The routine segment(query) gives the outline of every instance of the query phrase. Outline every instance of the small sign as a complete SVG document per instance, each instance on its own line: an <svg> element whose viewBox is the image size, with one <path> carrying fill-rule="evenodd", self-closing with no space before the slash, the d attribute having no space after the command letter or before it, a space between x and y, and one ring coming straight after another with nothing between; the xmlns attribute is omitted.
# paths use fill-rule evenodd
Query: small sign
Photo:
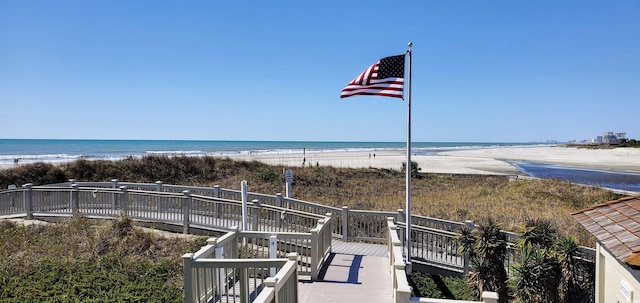
<svg viewBox="0 0 640 303"><path fill-rule="evenodd" d="M10 184L9 186L8 184L8 188L9 190L13 190L17 189L17 186L15 184Z"/></svg>
<svg viewBox="0 0 640 303"><path fill-rule="evenodd" d="M286 183L292 183L293 181L293 171L291 170L286 170L285 173L285 179Z"/></svg>
<svg viewBox="0 0 640 303"><path fill-rule="evenodd" d="M619 289L620 293L626 301L624 302L631 302L633 292L632 291L628 285L623 281L620 281L619 285Z"/></svg>

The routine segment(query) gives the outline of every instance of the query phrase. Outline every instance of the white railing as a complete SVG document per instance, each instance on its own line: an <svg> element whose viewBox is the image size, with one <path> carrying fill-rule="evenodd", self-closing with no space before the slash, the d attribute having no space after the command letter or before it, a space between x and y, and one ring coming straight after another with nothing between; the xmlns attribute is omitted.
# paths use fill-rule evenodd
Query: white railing
<svg viewBox="0 0 640 303"><path fill-rule="evenodd" d="M0 216L19 216L26 213L27 218L34 215L72 215L75 211L90 217L116 217L122 210L135 219L179 226L187 233L191 227L223 231L233 226L242 226L241 203L242 191L223 189L216 185L212 188L167 185L159 181L152 183L126 183L115 180L108 182L70 182L47 187L26 185L19 189L0 191ZM405 212L401 209L395 212L352 210L348 207L337 208L285 197L280 194L270 195L247 192L248 198L252 198L248 204L249 216L247 225L251 231L309 232L325 214L332 213L332 224L333 236L341 238L345 241L357 241L383 243L387 240L385 231L386 217L395 217L399 229L404 227ZM412 254L413 262L438 265L457 272L466 273L469 268L457 251L454 237L462 226L477 228L472 222L456 222L420 216L412 216ZM515 258L515 251L510 250L504 265L508 268ZM596 255L593 249L583 247L582 251L591 259ZM510 242L514 241L516 234L505 232ZM405 232L400 234L400 240L404 243Z"/></svg>
<svg viewBox="0 0 640 303"><path fill-rule="evenodd" d="M388 246L390 266L390 270L392 274L393 295L396 303L422 302L435 303L471 303L475 302L496 303L498 302L498 295L494 292L483 292L481 296L481 301L472 301L456 300L412 297L412 289L408 282L406 270L406 264L402 257L403 250L403 246L398 234L399 229L394 222L393 218L391 216L387 221Z"/></svg>
<svg viewBox="0 0 640 303"><path fill-rule="evenodd" d="M412 225L412 237L411 248L412 262L418 262L442 268L453 271L466 272L468 265L463 255L459 253L459 242L457 239L458 233L445 230L436 229L422 226L418 226ZM404 242L406 223L401 222L397 222L395 226L402 237L400 240L402 244Z"/></svg>
<svg viewBox="0 0 640 303"><path fill-rule="evenodd" d="M329 250L332 236L346 240L380 243L389 242L386 230L387 218L395 218L395 228L401 231L406 226L402 208L396 212L352 210L348 207L337 208L285 197L280 194L268 195L248 192L248 218L242 218L241 191L223 189L216 185L212 188L171 185L166 185L159 181L152 183L127 183L114 180L110 182L71 182L50 186L33 186L27 183L20 188L9 190L0 190L0 216L7 217L71 216L78 213L91 218L115 218L123 212L138 221L168 224L180 227L186 233L195 228L225 232L235 226L243 226L243 220L247 220L248 231L273 233L297 233L316 234L318 246L304 251L316 256L315 260L325 259ZM412 263L422 263L439 266L460 273L468 272L468 259L458 253L456 235L461 227L477 228L472 222L456 222L420 216L412 216ZM299 273L316 276L321 262L300 260L307 265L307 270ZM582 251L589 259L596 255L593 249L582 247ZM515 255L514 250L509 250L509 255L504 265L508 268ZM516 234L505 232L510 242L515 240ZM401 232L398 240L404 244L405 233ZM319 220L327 218L324 225L320 229Z"/></svg>
<svg viewBox="0 0 640 303"><path fill-rule="evenodd" d="M243 303L256 302L256 297L264 298L263 292L267 289L267 296L274 289L293 289L289 298L285 299L286 294L281 294L283 301L274 302L295 302L297 298L297 287L298 279L296 270L297 266L296 255L292 254L286 259L228 259L198 258L190 253L183 255L184 285L184 294L185 302L210 302L214 301L229 302L239 302ZM270 274L275 271L274 275Z"/></svg>
<svg viewBox="0 0 640 303"><path fill-rule="evenodd" d="M328 213L334 214L334 235L341 237L346 241L352 240L382 243L387 240L384 231L387 216L396 216L398 222L403 222L405 217L404 210L400 209L396 212L378 211L352 210L348 206L334 207L282 196L281 194L271 195L248 192L247 197L248 201L259 201L259 205L269 205L285 209L298 211L302 213L321 215ZM238 190L224 189L217 185L211 188L207 187L182 186L165 184L159 180L154 183L136 183L120 182L115 179L110 182L78 182L74 180L60 184L56 186L69 187L75 184L81 187L99 187L115 189L125 187L131 191L137 190L176 193L181 193L187 189L193 197L198 196L212 197L235 202L242 200L242 192ZM456 231L465 224L463 223L428 217L412 215L412 224L450 231ZM363 220L372 223L362 225Z"/></svg>
<svg viewBox="0 0 640 303"><path fill-rule="evenodd" d="M306 233L276 232L242 231L235 227L221 237L208 239L206 245L196 252L183 255L185 302L207 302L224 297L227 301L236 302L234 298L239 297L242 303L251 298L253 302L297 302L297 283L299 275L308 275L313 280L317 280L320 271L331 252L331 216L318 221L317 227ZM279 267L276 274L275 265L265 262L265 258L275 258L285 254L290 262ZM249 254L243 256L239 251L243 247L248 247L244 252ZM236 260L250 257L241 262Z"/></svg>

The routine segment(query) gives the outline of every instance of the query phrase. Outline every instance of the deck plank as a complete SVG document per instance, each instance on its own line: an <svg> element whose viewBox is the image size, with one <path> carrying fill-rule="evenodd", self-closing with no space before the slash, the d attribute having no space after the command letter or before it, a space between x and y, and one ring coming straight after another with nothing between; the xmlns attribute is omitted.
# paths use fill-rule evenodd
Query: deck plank
<svg viewBox="0 0 640 303"><path fill-rule="evenodd" d="M393 292L391 282L391 276L386 245L346 242L334 240L332 244L332 254L318 281L311 282L307 281L299 282L298 295L299 302L308 303L341 302L378 302L382 303L393 302Z"/></svg>

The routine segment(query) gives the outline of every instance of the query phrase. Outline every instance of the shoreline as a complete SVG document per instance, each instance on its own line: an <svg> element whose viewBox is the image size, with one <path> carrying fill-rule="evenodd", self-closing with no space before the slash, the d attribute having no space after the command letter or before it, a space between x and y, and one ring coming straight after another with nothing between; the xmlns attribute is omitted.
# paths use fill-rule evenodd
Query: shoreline
<svg viewBox="0 0 640 303"><path fill-rule="evenodd" d="M447 156L451 155L474 158L487 158L498 159L504 161L520 161L544 163L561 165L568 167L626 173L640 174L640 148L590 149L561 146L552 146L550 147L524 147L512 148L508 147L497 149L471 150L444 152L438 154L442 156Z"/></svg>
<svg viewBox="0 0 640 303"><path fill-rule="evenodd" d="M469 174L498 175L527 175L512 163L520 161L533 162L562 165L568 167L627 173L640 174L640 148L589 149L561 146L506 146L500 147L481 148L440 151L430 155L420 154L412 155L411 162L417 162L422 173ZM279 165L293 167L328 166L350 168L374 168L399 170L406 161L406 153L402 150L373 150L316 151L312 150L305 153L291 152L257 154L213 155L213 157L228 158L236 160L256 161L272 165ZM14 164L0 165L0 169L7 169L21 166L26 164ZM56 165L63 163L52 163Z"/></svg>
<svg viewBox="0 0 640 303"><path fill-rule="evenodd" d="M478 174L491 175L526 175L512 163L522 161L555 164L569 167L640 174L640 149L635 148L595 149L583 149L574 147L556 146L521 146L517 147L505 147L474 149L452 150L437 152L433 155L412 155L411 162L417 162L423 173ZM327 166L357 168L401 169L402 163L406 162L406 154L402 151L378 151L374 152L358 151L345 151L343 152L307 152L305 156L298 154L257 155L239 155L227 156L232 159L250 161L257 161L268 164L294 167L309 166Z"/></svg>

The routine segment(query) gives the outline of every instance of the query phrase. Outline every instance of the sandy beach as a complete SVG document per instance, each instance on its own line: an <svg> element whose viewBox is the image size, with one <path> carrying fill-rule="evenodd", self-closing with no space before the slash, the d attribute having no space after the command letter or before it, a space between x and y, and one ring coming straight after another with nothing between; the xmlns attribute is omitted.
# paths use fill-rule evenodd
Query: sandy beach
<svg viewBox="0 0 640 303"><path fill-rule="evenodd" d="M433 155L412 155L412 161L417 162L422 172L431 173L505 175L523 175L523 173L509 161L526 161L556 164L572 167L621 172L640 173L640 148L591 149L559 146L520 146L516 147L506 147L467 149L443 151ZM402 163L406 161L406 153L401 150L352 151L344 150L329 151L325 150L321 151L307 150L304 156L304 164L302 151L295 152L234 154L221 154L220 157L227 157L238 160L257 161L273 165L281 165L290 167L311 166L326 166L356 168L374 168L401 169ZM0 170L17 166L14 164L0 165Z"/></svg>
<svg viewBox="0 0 640 303"><path fill-rule="evenodd" d="M532 147L508 147L462 150L440 152L432 156L418 155L412 156L411 160L417 162L422 172L433 173L472 174L516 175L522 174L518 168L508 162L511 161L527 161L557 164L573 167L613 171L622 171L636 173L640 173L640 149L634 148L599 149L582 149L573 147L553 146L536 146ZM374 167L381 168L399 169L406 160L406 154L402 151L379 151L373 152L351 151L319 152L307 151L304 158L304 166L326 166L360 168ZM303 166L303 154L292 154L244 155L231 156L231 158L241 160L254 160L273 165L298 166Z"/></svg>

